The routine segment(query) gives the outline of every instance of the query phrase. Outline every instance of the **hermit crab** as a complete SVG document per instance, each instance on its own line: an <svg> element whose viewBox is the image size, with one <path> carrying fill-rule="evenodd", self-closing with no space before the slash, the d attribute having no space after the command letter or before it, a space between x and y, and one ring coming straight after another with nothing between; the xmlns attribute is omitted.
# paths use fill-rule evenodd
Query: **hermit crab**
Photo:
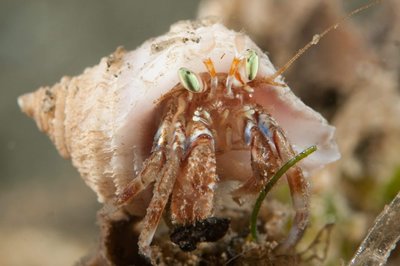
<svg viewBox="0 0 400 266"><path fill-rule="evenodd" d="M215 241L225 235L229 225L229 217L219 217L222 200L217 204L217 197L234 199L239 205L247 198L256 195L282 164L309 145L317 145L319 150L286 173L295 212L294 222L286 240L279 247L288 250L300 239L307 225L309 209L307 174L339 158L339 154L333 138L334 130L321 115L314 111L297 98L279 76L266 55L244 34L229 30L217 22L207 19L198 21L184 21L173 25L167 34L147 41L135 51L127 52L121 48L94 67L88 69L81 75L73 78L65 77L53 87L44 87L35 92L21 96L18 101L21 109L35 120L40 130L48 134L63 157L70 158L86 182L97 194L99 201L117 207L132 215L144 217L138 245L140 253L151 258L151 242L162 216L171 229L171 240L185 251L194 250L198 242Z"/></svg>

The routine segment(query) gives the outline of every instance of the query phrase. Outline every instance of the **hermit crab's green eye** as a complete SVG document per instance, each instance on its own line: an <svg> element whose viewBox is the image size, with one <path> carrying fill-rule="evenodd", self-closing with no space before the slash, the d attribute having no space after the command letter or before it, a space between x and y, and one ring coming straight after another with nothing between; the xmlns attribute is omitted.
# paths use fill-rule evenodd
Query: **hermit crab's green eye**
<svg viewBox="0 0 400 266"><path fill-rule="evenodd" d="M193 72L185 68L180 68L178 71L178 75L181 83L183 87L184 87L188 90L194 93L201 93L203 90L203 84L201 79Z"/></svg>
<svg viewBox="0 0 400 266"><path fill-rule="evenodd" d="M249 49L246 51L246 55L245 60L246 60L245 64L246 70L246 75L249 81L250 81L254 80L257 74L258 70L259 63L259 59L257 53L253 50Z"/></svg>

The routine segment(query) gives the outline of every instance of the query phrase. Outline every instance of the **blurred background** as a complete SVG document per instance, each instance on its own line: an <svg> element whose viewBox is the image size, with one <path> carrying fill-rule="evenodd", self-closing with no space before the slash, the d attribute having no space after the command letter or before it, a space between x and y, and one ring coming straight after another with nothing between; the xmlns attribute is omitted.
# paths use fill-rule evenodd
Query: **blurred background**
<svg viewBox="0 0 400 266"><path fill-rule="evenodd" d="M97 64L101 58L113 52L121 44L128 50L132 50L150 37L159 35L167 31L172 23L182 19L190 19L196 16L198 1L159 1L155 0L139 1L99 1L95 0L81 1L55 1L45 0L29 1L0 0L0 113L1 126L0 135L0 236L4 240L0 242L0 265L71 265L91 250L96 248L97 242L96 212L100 207L93 192L85 185L70 162L61 158L47 136L39 132L34 122L19 111L16 100L19 95L32 91L43 85L52 85L65 75L76 75L82 72L84 68Z"/></svg>
<svg viewBox="0 0 400 266"><path fill-rule="evenodd" d="M244 29L270 56L275 65L281 66L315 34L340 20L345 14L367 2L359 0L304 0L295 4L288 0L215 0L201 1L127 1L100 1L0 0L0 117L1 121L0 140L0 236L0 265L71 265L97 246L96 212L100 207L93 192L85 185L70 162L61 158L47 136L38 131L34 122L20 112L16 102L18 96L44 85L52 85L65 75L73 76L82 72L84 68L97 64L101 58L113 52L120 44L130 51L149 38L166 32L171 24L179 20L211 15L219 16L225 24L238 30ZM390 201L400 188L400 118L399 84L400 32L400 3L389 0L349 20L299 59L285 75L290 86L305 102L322 113L337 129L337 139L344 158L311 179L313 190L313 216L310 239L328 222L335 221L334 236L330 246L330 259L326 264L338 265L341 260L348 260L378 213Z"/></svg>

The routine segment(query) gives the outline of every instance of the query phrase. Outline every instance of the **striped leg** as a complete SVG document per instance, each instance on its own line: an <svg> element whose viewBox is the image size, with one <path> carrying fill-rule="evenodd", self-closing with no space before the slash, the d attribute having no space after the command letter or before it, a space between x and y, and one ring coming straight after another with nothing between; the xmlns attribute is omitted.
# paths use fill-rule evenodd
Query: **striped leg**
<svg viewBox="0 0 400 266"><path fill-rule="evenodd" d="M293 248L301 238L308 224L309 212L309 188L308 183L304 177L301 168L298 166L293 166L286 174L292 198L292 202L295 214L293 225L286 240L281 244L278 250L280 252L287 251ZM258 115L258 124L261 131L267 139L270 139L275 145L277 151L282 162L286 162L294 157L295 154L284 132L273 118L264 110L260 107L256 107L256 112Z"/></svg>
<svg viewBox="0 0 400 266"><path fill-rule="evenodd" d="M166 153L168 138L168 133L171 127L173 116L176 111L176 107L174 103L170 103L168 107L169 107L154 138L154 140L151 155L144 161L142 169L138 176L133 179L119 195L117 195L116 204L120 206L128 204L134 197L147 188L150 184L155 182L163 167L166 161Z"/></svg>
<svg viewBox="0 0 400 266"><path fill-rule="evenodd" d="M147 209L147 213L143 220L143 228L139 236L139 240L138 244L139 248L139 252L149 258L152 258L150 245L165 208L172 192L175 182L180 170L181 164L181 160L183 155L185 142L184 144L185 135L184 120L178 118L173 125L175 129L171 146L167 155L166 162L155 184L153 191L153 196Z"/></svg>
<svg viewBox="0 0 400 266"><path fill-rule="evenodd" d="M241 187L231 193L233 197L238 203L240 196L248 194L258 194L268 181L276 172L280 164L280 160L273 145L269 139L264 137L257 124L252 121L254 120L247 120L247 121L244 133L246 144L251 147L251 163L253 174Z"/></svg>
<svg viewBox="0 0 400 266"><path fill-rule="evenodd" d="M207 116L202 118L196 119L197 115L201 116L200 112L195 112L195 121L188 125L189 144L188 145L187 156L183 163L182 170L176 181L171 200L171 216L172 222L176 226L171 235L171 240L175 243L179 245L182 250L187 251L195 250L198 242L209 241L216 241L225 234L230 222L226 219L212 217L213 211L215 186L218 179L216 172L216 161L213 135L204 123L208 120Z"/></svg>

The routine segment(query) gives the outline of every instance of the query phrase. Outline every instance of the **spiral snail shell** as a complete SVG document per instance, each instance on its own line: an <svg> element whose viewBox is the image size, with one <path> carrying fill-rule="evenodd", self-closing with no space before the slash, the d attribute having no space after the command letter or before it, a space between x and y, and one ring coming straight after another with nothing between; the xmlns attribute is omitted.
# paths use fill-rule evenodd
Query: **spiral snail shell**
<svg viewBox="0 0 400 266"><path fill-rule="evenodd" d="M256 81L274 74L275 70L268 58L246 34L230 31L220 24L210 20L201 21L183 21L172 25L169 32L159 37L148 40L136 50L129 52L120 47L111 55L102 59L98 65L87 69L79 76L62 78L60 82L51 87L41 87L37 91L23 95L18 100L21 110L36 121L37 127L48 135L64 158L70 158L86 183L97 195L100 202L112 202L117 195L121 194L131 181L138 177L143 163L150 153L153 139L162 117L160 103L178 95L170 92L173 88L182 90L177 72L182 66L196 73L208 73L203 60L209 59L217 73L229 73L232 62L246 51L252 51L258 55L257 62L258 71L252 70L249 76ZM263 108L286 133L287 139L294 151L298 152L312 145L318 145L318 151L301 163L302 171L308 173L340 158L337 147L333 139L334 130L321 115L310 108L297 98L287 86L276 86L259 82L249 89L248 97L254 104ZM238 176L250 176L252 170L243 151L224 150L216 154L218 180L223 180L225 176L239 180ZM152 188L148 185L130 201L129 210L133 215L144 215L152 196ZM236 84L241 75L239 71L232 85L235 89L252 80L245 80L241 85ZM142 253L147 254L144 248L150 243L152 236L151 232L146 241L142 239ZM210 87L224 86L217 82ZM219 79L230 79L220 74ZM231 120L235 120L234 116L227 116Z"/></svg>

